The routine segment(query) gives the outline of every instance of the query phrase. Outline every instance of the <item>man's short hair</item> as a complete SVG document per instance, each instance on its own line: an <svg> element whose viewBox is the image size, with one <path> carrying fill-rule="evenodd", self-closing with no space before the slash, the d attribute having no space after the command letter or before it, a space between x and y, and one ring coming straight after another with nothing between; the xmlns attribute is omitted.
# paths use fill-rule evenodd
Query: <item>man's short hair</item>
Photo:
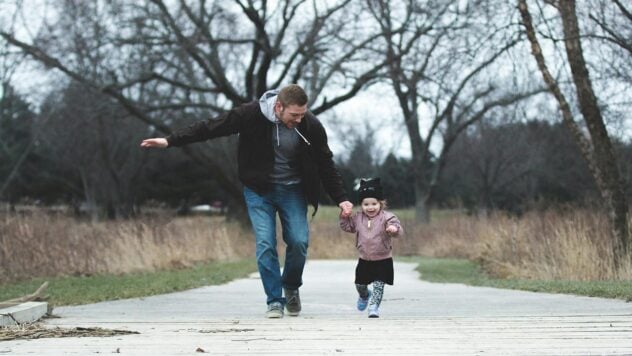
<svg viewBox="0 0 632 356"><path fill-rule="evenodd" d="M291 84L282 88L279 93L277 98L280 103L285 107L290 105L294 105L303 106L307 104L308 98L303 88L296 84Z"/></svg>

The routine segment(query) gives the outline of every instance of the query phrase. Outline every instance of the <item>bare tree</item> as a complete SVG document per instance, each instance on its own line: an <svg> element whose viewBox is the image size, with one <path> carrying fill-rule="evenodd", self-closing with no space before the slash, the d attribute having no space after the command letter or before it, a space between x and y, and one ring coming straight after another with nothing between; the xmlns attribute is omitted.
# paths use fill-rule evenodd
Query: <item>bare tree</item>
<svg viewBox="0 0 632 356"><path fill-rule="evenodd" d="M629 129L624 122L630 121L630 113L629 108L632 101L629 90L620 90L632 86L632 6L619 0L592 0L587 3L582 2L578 4L584 9L578 11L578 16L590 19L579 23L584 25L580 28L584 45L585 56L589 62L588 66L591 71L591 81L599 93L601 109L610 133L621 138L617 133L625 132Z"/></svg>
<svg viewBox="0 0 632 356"><path fill-rule="evenodd" d="M607 210L610 219L614 244L615 263L619 265L622 259L629 255L629 242L628 207L623 188L623 183L613 148L589 74L584 56L575 5L575 1L546 1L557 10L561 18L564 45L566 50L566 60L571 70L572 80L574 84L579 108L588 132L586 136L576 121L571 108L558 82L551 73L547 65L542 48L536 35L536 31L527 4L526 0L518 0L518 6L534 57L546 84L558 103L562 114L563 121L571 132L585 159L593 176Z"/></svg>
<svg viewBox="0 0 632 356"><path fill-rule="evenodd" d="M518 42L515 38L503 38L504 32L486 24L477 24L473 20L486 14L473 6L462 8L462 4L442 1L427 1L422 4L416 1L395 1L373 0L367 2L375 20L379 23L385 43L385 55L388 66L388 76L400 106L410 141L415 181L416 215L417 221L429 221L428 203L436 186L449 151L456 138L469 126L481 120L491 111L498 107L507 106L537 93L542 89L509 92L502 89L500 83L491 77L490 67L509 49ZM442 148L434 158L430 148L436 138L442 139Z"/></svg>
<svg viewBox="0 0 632 356"><path fill-rule="evenodd" d="M2 168L11 167L6 170L0 169L4 174L0 178L0 197L5 197L5 193L11 184L19 177L19 173L24 163L32 152L40 131L32 129L34 115L26 103L15 90L13 85L14 75L23 62L23 56L10 46L7 41L0 39L0 134L3 138L0 143L0 156L2 156ZM7 12L0 15L0 20L6 23L10 28L16 21L16 13Z"/></svg>
<svg viewBox="0 0 632 356"><path fill-rule="evenodd" d="M526 200L533 196L530 192L534 189L536 178L535 173L543 163L544 152L542 147L533 147L534 139L527 125L519 123L509 123L505 116L502 124L479 121L456 141L450 155L451 161L448 165L455 162L457 171L463 181L472 184L477 196L477 213L485 216L494 209L501 208L517 212L523 207L518 204L513 204L513 201ZM507 108L506 112L500 111L501 115L511 116L512 108ZM462 174L467 171L467 175Z"/></svg>
<svg viewBox="0 0 632 356"><path fill-rule="evenodd" d="M86 205L86 211L95 221L104 218L125 218L134 214L139 187L135 186L147 157L138 148L134 139L145 130L141 122L127 119L127 114L115 101L101 93L89 90L77 83L72 83L67 87L52 95L43 109L43 114L49 117L46 123L42 124L40 130L47 133L40 138L40 145L48 147L48 153L63 172L71 172L72 176L67 179L71 180L76 176L81 185L82 200Z"/></svg>
<svg viewBox="0 0 632 356"><path fill-rule="evenodd" d="M600 10L595 13L590 13L589 18L596 23L603 32L599 34L592 35L591 37L604 40L611 43L627 52L630 55L632 55L632 7L626 6L619 0L609 0L608 3L602 3L595 7Z"/></svg>
<svg viewBox="0 0 632 356"><path fill-rule="evenodd" d="M166 2L159 0L132 2L115 0L103 3L64 1L53 22L48 23L34 40L23 39L7 28L0 29L0 37L47 67L54 68L76 81L112 97L134 117L160 133L165 134L189 121L211 117L233 106L258 98L265 90L292 82L302 83L311 97L310 107L314 113L319 114L351 98L362 89L375 81L385 61L374 61L371 47L378 38L378 33L362 24L361 16L349 16L363 10L354 2L346 0L330 4L318 1L286 0L273 3L236 0L230 1L193 1ZM185 151L212 171L215 178L236 204L243 205L235 169L226 170L222 156L231 150L220 143L186 147Z"/></svg>

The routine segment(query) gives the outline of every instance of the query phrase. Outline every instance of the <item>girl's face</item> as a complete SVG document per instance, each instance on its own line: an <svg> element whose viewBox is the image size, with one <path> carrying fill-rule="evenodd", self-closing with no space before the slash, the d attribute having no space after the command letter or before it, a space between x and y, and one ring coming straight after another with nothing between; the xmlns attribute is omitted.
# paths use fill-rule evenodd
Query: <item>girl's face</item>
<svg viewBox="0 0 632 356"><path fill-rule="evenodd" d="M363 212L368 216L370 217L374 217L375 216L380 212L381 206L380 202L376 199L374 198L366 198L364 199L363 199L361 204Z"/></svg>

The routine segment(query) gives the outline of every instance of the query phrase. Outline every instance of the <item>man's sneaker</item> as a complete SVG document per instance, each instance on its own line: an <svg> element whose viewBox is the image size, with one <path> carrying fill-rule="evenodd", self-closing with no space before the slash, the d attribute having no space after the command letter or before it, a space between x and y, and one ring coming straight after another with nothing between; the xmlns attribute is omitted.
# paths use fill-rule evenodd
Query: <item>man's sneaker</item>
<svg viewBox="0 0 632 356"><path fill-rule="evenodd" d="M357 309L360 311L364 311L367 307L369 300L371 296L371 291L369 290L366 298L358 297L357 304Z"/></svg>
<svg viewBox="0 0 632 356"><path fill-rule="evenodd" d="M298 289L293 290L284 288L285 296L287 302L286 307L289 316L298 316L301 310L301 303Z"/></svg>
<svg viewBox="0 0 632 356"><path fill-rule="evenodd" d="M282 303L278 302L273 302L269 304L268 303L268 308L265 315L268 318L282 318L283 316L283 307Z"/></svg>
<svg viewBox="0 0 632 356"><path fill-rule="evenodd" d="M371 318L379 318L379 310L377 305L370 305L368 311L368 317Z"/></svg>

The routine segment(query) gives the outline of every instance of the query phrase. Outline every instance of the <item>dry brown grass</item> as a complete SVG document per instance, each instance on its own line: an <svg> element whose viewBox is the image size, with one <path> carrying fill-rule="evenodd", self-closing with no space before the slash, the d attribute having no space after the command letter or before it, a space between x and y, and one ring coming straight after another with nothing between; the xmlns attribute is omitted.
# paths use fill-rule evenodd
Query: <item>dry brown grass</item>
<svg viewBox="0 0 632 356"><path fill-rule="evenodd" d="M406 234L402 240L395 246L395 254L403 256L414 256L445 257L474 259L478 257L478 251L477 247L480 243L480 237L477 231L478 220L463 215L454 215L447 217L433 220L430 224L418 224L412 219L404 219L402 223L406 230Z"/></svg>
<svg viewBox="0 0 632 356"><path fill-rule="evenodd" d="M254 247L248 232L234 223L225 223L222 217L188 217L178 218L160 217L144 218L132 221L117 221L93 223L74 219L60 214L50 215L42 212L25 215L6 214L0 218L0 281L16 280L37 276L111 274L115 274L189 266L197 262L208 261L223 261L254 256Z"/></svg>
<svg viewBox="0 0 632 356"><path fill-rule="evenodd" d="M343 231L339 228L337 218L330 218L323 214L324 216L317 215L310 224L310 244L308 252L310 258L334 259L347 258L357 258L357 252L355 248L355 235Z"/></svg>
<svg viewBox="0 0 632 356"><path fill-rule="evenodd" d="M493 218L493 223L486 224L480 234L482 241L480 257L487 270L500 277L553 280L630 280L632 276L632 266L627 259L618 270L614 266L613 247L607 220L603 215L589 211L574 210L569 212L558 212L530 213L520 219L515 219L499 216Z"/></svg>
<svg viewBox="0 0 632 356"><path fill-rule="evenodd" d="M531 212L519 218L498 214L483 218L460 215L449 217L425 226L418 226L414 228L413 250L416 254L437 257L461 257L480 261L487 272L497 277L504 278L551 280L632 280L632 265L629 260L622 264L621 268L615 270L608 224L604 216L592 211L579 210L561 211Z"/></svg>
<svg viewBox="0 0 632 356"><path fill-rule="evenodd" d="M7 214L0 217L0 282L27 278L36 276L114 274L192 266L197 262L233 260L243 258L254 258L254 238L249 230L221 217L174 217L166 215L143 218L137 220L93 223L81 221L59 214L36 213L23 215ZM404 238L394 240L394 255L405 256L458 257L479 260L488 272L499 277L535 279L598 280L632 280L632 267L628 261L618 272L614 268L606 218L594 212L573 210L567 211L532 212L520 218L514 218L499 214L486 218L478 218L454 213L437 218L429 225L418 225L410 215L402 212L400 216L406 233ZM357 258L354 234L344 233L338 226L336 208L325 208L311 221L309 258ZM279 227L279 255L284 257L284 248Z"/></svg>

